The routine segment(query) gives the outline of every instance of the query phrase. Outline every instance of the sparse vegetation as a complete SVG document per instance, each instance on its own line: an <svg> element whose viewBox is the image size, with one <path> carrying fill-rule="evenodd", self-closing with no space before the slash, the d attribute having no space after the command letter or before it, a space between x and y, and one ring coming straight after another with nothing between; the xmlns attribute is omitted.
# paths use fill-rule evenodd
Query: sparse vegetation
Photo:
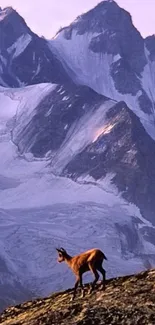
<svg viewBox="0 0 155 325"><path fill-rule="evenodd" d="M155 325L155 270L150 270L134 276L129 276L113 279L107 281L106 291L99 290L100 287L90 295L86 295L84 298L80 298L80 290L78 293L77 297L74 302L70 302L70 296L73 292L73 290L68 290L64 292L54 294L47 298L43 299L38 299L34 301L25 303L14 307L11 307L4 311L0 317L0 325L49 325L53 324L58 325L89 325L94 324L99 325L101 324L108 325ZM86 284L86 288L88 291L88 287Z"/></svg>

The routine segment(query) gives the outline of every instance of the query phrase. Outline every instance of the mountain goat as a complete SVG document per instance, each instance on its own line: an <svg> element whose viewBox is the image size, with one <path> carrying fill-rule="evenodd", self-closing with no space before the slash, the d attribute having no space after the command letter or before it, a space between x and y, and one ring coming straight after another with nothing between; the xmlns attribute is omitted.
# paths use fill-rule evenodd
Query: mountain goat
<svg viewBox="0 0 155 325"><path fill-rule="evenodd" d="M107 260L107 259L104 253L100 250L95 248L93 249L88 250L78 255L74 256L73 257L69 255L65 249L61 247L62 248L56 248L56 249L58 253L58 262L60 263L64 261L72 270L76 277L76 280L72 300L75 298L78 285L80 284L80 285L82 292L82 297L84 297L84 290L82 278L83 273L90 271L92 272L95 278L95 279L92 284L91 288L89 292L90 294L94 289L95 285L99 279L99 275L97 271L99 271L102 275L103 280L102 281L103 289L105 289L105 282L106 278L105 275L106 273L102 266L103 259Z"/></svg>

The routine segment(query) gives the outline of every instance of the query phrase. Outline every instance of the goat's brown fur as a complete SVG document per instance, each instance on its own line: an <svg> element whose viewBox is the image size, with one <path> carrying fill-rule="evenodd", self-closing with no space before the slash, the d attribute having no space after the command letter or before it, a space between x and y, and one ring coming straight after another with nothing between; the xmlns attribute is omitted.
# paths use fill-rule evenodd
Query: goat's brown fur
<svg viewBox="0 0 155 325"><path fill-rule="evenodd" d="M95 277L95 279L92 284L92 286L90 290L91 293L95 286L95 285L99 278L99 275L97 271L98 271L102 274L103 280L102 279L103 288L105 288L105 273L106 273L102 266L103 260L107 260L106 256L104 254L101 250L95 248L91 249L73 257L69 255L68 254L65 249L61 248L57 249L59 257L58 258L58 262L62 262L65 261L70 268L71 268L74 273L76 277L76 280L74 289L73 300L75 297L77 288L79 284L82 290L82 296L84 296L84 289L83 285L82 278L83 273L90 271L92 272Z"/></svg>

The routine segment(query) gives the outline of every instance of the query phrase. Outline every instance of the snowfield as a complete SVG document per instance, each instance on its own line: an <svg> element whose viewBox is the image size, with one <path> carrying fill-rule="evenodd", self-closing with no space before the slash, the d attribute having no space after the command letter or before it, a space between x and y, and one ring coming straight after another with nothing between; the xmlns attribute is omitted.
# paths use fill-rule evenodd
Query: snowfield
<svg viewBox="0 0 155 325"><path fill-rule="evenodd" d="M56 176L53 172L52 167L48 165L48 159L35 159L29 154L21 156L16 146L11 142L11 131L16 125L16 131L26 123L26 119L31 119L39 102L51 91L56 87L50 83L18 89L0 89L0 99L1 103L0 116L0 150L1 154L0 167L0 257L1 264L0 295L0 308L12 303L40 295L46 295L53 291L63 289L73 285L74 277L65 265L57 264L55 246L63 246L73 255L91 247L100 247L108 257L105 267L108 277L133 273L144 269L150 265L155 265L155 246L144 238L142 231L144 227L154 229L151 223L142 218L138 208L124 200L110 181L113 175L109 175L97 182L87 177L80 178L76 183L69 179ZM58 170L64 158L68 156L68 146L73 154L80 148L85 139L85 145L94 139L83 125L83 130L78 123L73 134L73 138L62 149L58 167L55 163L55 173ZM103 124L104 116L99 120L100 107L98 111L94 113L96 123L94 130ZM106 108L111 107L113 102L109 101ZM17 115L20 122L17 127L16 123ZM11 294L5 289L12 287ZM93 114L89 122L93 122ZM88 275L85 280L92 279ZM18 287L19 294L15 295ZM23 296L19 295L22 290Z"/></svg>

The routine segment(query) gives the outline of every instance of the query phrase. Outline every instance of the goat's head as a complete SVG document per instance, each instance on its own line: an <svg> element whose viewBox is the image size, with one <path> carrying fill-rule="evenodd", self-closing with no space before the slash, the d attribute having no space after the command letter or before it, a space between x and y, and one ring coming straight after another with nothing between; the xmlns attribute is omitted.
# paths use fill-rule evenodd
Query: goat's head
<svg viewBox="0 0 155 325"><path fill-rule="evenodd" d="M56 260L60 263L64 261L67 254L66 250L65 249L61 247L62 248L56 248L56 249L58 253L58 260Z"/></svg>

